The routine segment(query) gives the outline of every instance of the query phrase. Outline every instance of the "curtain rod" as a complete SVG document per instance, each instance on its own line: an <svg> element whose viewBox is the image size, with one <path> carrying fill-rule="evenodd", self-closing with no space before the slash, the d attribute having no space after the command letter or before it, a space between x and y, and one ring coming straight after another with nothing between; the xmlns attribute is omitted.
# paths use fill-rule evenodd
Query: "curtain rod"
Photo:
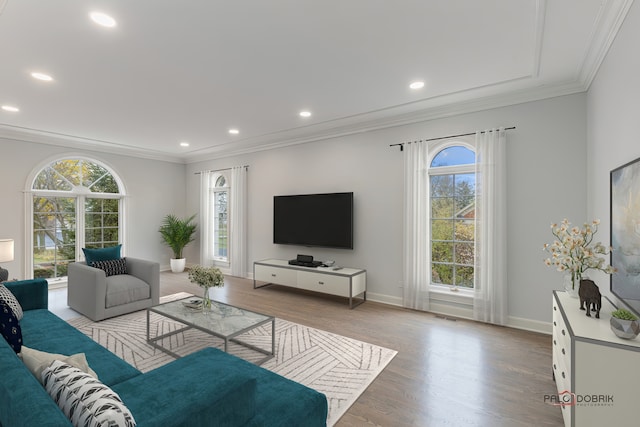
<svg viewBox="0 0 640 427"><path fill-rule="evenodd" d="M413 141L416 142L422 142L433 141L451 138L452 138L475 135L477 133L475 132L471 132L469 133L459 134L433 138L417 141ZM403 147L405 143L394 143L396 144L392 144L388 145L391 147L395 146L399 146L400 147L400 151L403 151ZM512 130L517 128L513 125L512 127L508 127L504 128L505 132L507 130ZM479 133L484 133L487 131L482 131Z"/></svg>
<svg viewBox="0 0 640 427"><path fill-rule="evenodd" d="M214 170L209 170L206 172L218 172L230 170L233 168L231 167L227 168L225 168ZM247 171L250 165L245 165L241 166L244 167ZM199 172L194 172L195 175L200 174L203 172L201 171L197 171Z"/></svg>

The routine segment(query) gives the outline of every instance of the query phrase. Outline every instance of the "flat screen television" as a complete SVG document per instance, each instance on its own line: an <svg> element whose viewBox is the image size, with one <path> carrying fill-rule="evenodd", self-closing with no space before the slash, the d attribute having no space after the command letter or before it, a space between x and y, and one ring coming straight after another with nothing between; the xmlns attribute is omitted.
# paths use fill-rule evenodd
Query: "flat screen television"
<svg viewBox="0 0 640 427"><path fill-rule="evenodd" d="M640 317L640 158L614 169L610 172L611 246L611 264L617 271L610 277L610 289L612 293Z"/></svg>
<svg viewBox="0 0 640 427"><path fill-rule="evenodd" d="M314 247L353 249L353 192L291 195L274 196L273 211L273 243Z"/></svg>

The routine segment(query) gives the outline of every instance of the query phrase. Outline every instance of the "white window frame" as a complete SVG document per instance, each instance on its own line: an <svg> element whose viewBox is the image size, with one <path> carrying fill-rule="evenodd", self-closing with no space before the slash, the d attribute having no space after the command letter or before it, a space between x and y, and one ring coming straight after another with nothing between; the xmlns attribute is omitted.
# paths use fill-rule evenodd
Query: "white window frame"
<svg viewBox="0 0 640 427"><path fill-rule="evenodd" d="M76 262L84 260L84 254L82 250L85 244L85 203L87 198L119 199L119 213L118 218L119 234L119 244L123 244L122 255L126 254L126 189L120 176L111 166L100 160L82 155L70 153L66 155L51 158L41 163L32 170L26 181L24 194L25 222L25 254L24 258L25 277L33 279L33 252L34 248L33 241L34 228L33 223L33 200L35 196L48 197L64 197L75 198L76 210L76 239L75 246ZM117 183L120 193L95 193L86 188L76 187L70 191L58 190L34 190L33 186L37 177L44 169L57 162L65 160L80 160L96 164L108 171ZM67 276L62 277L47 278L49 285L66 285Z"/></svg>
<svg viewBox="0 0 640 427"><path fill-rule="evenodd" d="M230 211L229 200L231 189L229 172L225 170L214 173L211 175L209 201L210 217L212 221L211 228L213 235L211 242L210 254L216 254L216 243L218 239L217 232L216 197L216 193L223 192L227 193L227 257L212 255L213 264L218 267L229 268L231 260L230 259ZM224 178L226 185L218 187L217 182L220 177Z"/></svg>
<svg viewBox="0 0 640 427"><path fill-rule="evenodd" d="M463 139L447 140L434 142L429 149L429 155L426 163L429 179L429 184L428 186L429 192L428 196L431 201L431 177L439 175L461 174L476 173L475 167L475 163L462 165L431 167L431 164L435 157L445 149L456 146L461 146L470 150L476 153L475 144L471 138L465 138ZM429 292L451 294L452 291L461 296L473 298L474 288L458 287L446 284L434 283L429 281ZM431 210L429 210L429 228L428 245L432 244ZM432 259L428 259L428 263L429 279L432 277L431 272ZM475 270L474 272L474 283L475 281Z"/></svg>

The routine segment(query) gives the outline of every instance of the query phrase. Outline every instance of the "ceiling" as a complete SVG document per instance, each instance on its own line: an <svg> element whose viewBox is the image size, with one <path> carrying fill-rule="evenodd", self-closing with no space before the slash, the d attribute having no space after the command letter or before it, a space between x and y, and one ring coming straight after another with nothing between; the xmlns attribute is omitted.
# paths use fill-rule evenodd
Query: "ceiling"
<svg viewBox="0 0 640 427"><path fill-rule="evenodd" d="M0 110L0 137L140 156L185 163L305 142L587 90L633 0L274 0L193 0L186 2L159 0L0 0L0 106L17 107L19 112ZM88 16L93 10L108 13L118 24L110 29L96 25ZM31 72L44 72L54 78L48 82L33 79ZM409 89L410 82L424 81L423 89ZM299 117L302 110L311 111L311 117Z"/></svg>

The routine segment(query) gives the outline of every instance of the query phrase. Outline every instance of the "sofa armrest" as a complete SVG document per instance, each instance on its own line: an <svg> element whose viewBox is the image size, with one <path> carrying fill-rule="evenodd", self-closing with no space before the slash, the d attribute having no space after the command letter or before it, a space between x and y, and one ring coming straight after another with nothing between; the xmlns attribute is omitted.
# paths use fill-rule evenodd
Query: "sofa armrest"
<svg viewBox="0 0 640 427"><path fill-rule="evenodd" d="M230 426L244 426L256 415L256 379L243 366L236 363L225 364L224 359L235 359L235 357L212 348L207 348L111 387L120 397L132 414L139 427L154 426L175 427Z"/></svg>
<svg viewBox="0 0 640 427"><path fill-rule="evenodd" d="M13 281L3 283L14 295L20 304L23 310L42 309L48 309L48 282L44 279L33 279L31 280Z"/></svg>
<svg viewBox="0 0 640 427"><path fill-rule="evenodd" d="M68 265L67 300L69 306L93 319L98 318L104 318L106 294L106 275L103 270L89 266L83 262L73 262Z"/></svg>
<svg viewBox="0 0 640 427"><path fill-rule="evenodd" d="M140 279L150 285L152 304L157 306L159 303L160 291L159 287L160 279L160 267L158 262L151 261L130 257L126 257L126 263L127 273Z"/></svg>

